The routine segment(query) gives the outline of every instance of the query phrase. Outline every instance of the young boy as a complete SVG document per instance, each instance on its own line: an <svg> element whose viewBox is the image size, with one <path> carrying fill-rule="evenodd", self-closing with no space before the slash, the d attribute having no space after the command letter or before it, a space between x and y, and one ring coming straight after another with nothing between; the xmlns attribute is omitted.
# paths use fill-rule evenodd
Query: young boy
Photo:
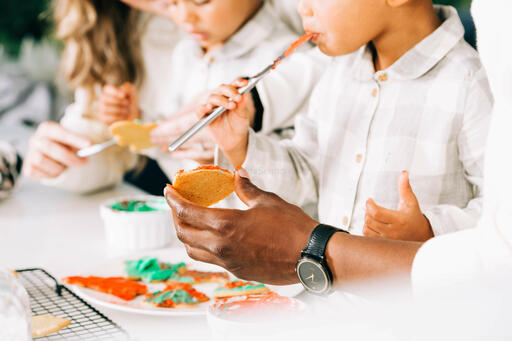
<svg viewBox="0 0 512 341"><path fill-rule="evenodd" d="M233 97L237 87L244 85L244 81L221 87L212 95L201 112L207 113L212 106L229 105L230 96L237 104L236 108L218 119L210 126L210 130L227 158L235 166L241 165L248 170L253 182L295 204L316 203L321 223L344 227L352 233L407 240L425 240L433 236L475 226L481 211L482 171L485 145L492 103L492 96L477 54L463 39L464 30L455 10L450 7L434 7L430 0L300 0L299 7L305 30L315 34L314 40L324 54L336 57L313 93L309 113L296 119L296 134L293 140L277 142L253 133L250 129L243 106L244 101Z"/></svg>

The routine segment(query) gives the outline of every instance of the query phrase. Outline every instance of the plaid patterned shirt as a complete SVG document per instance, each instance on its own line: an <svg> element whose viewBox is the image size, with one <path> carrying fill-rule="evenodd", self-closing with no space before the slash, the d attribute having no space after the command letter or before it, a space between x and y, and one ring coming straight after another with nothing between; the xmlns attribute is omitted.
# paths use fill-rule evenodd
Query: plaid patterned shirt
<svg viewBox="0 0 512 341"><path fill-rule="evenodd" d="M464 29L454 8L437 6L436 10L443 23L438 29L408 52L386 70L375 72L369 47L364 47L352 54L335 58L313 93L309 113L296 119L296 134L293 140L279 142L251 132L245 167L256 184L281 196L288 201L301 205L312 204L318 208L320 222L348 229L352 234L361 234L364 225L365 203L368 198L373 198L377 204L395 210L398 203L398 180L401 170L409 170L412 187L436 235L442 234L475 226L482 210L482 182L484 153L493 99L477 52L463 41Z"/></svg>

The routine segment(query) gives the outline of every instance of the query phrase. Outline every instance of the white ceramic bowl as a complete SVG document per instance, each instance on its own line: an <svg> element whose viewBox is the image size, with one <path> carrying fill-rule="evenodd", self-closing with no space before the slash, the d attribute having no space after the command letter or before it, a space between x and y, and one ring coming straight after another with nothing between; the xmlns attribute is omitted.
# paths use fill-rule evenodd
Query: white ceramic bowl
<svg viewBox="0 0 512 341"><path fill-rule="evenodd" d="M151 250L158 249L169 245L174 239L175 234L171 214L171 209L166 205L164 197L145 195L147 196L137 196L116 198L108 201L100 206L100 214L103 219L105 229L107 245L111 251L124 252ZM126 201L136 201L161 202L160 210L154 211L133 212L116 210L111 207L115 204Z"/></svg>

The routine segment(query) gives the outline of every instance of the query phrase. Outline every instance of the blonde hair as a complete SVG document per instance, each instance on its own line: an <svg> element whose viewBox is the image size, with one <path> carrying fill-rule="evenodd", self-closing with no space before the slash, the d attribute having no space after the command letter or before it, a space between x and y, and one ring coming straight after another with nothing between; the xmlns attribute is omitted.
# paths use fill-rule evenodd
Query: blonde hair
<svg viewBox="0 0 512 341"><path fill-rule="evenodd" d="M118 86L125 82L132 82L138 87L144 78L144 71L140 46L140 27L139 22L140 12L129 7L118 0L55 0L53 9L56 26L56 36L64 42L64 49L61 61L61 72L67 80L72 88L85 88L89 93L89 99L94 100L94 86L109 84Z"/></svg>

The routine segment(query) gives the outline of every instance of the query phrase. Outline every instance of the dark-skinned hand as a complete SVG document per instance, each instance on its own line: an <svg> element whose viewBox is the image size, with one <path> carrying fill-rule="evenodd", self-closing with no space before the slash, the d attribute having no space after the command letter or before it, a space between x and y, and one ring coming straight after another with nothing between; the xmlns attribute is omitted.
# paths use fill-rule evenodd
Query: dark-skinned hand
<svg viewBox="0 0 512 341"><path fill-rule="evenodd" d="M172 209L177 236L185 245L188 255L195 260L219 265L241 279L258 281L269 284L284 285L299 282L295 270L295 266L307 242L312 231L318 223L296 206L286 202L273 193L262 191L251 183L244 168L235 173L235 193L250 208L246 210L207 208L196 205L180 196L178 192L168 185L164 192L166 199Z"/></svg>

